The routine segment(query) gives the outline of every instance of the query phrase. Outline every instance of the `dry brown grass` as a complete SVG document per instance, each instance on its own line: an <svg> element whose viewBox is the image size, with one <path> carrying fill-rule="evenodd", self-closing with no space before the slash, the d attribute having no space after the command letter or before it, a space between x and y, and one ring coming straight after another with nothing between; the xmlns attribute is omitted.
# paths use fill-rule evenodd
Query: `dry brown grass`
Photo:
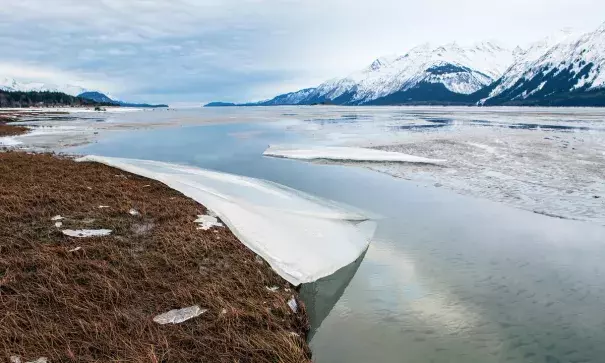
<svg viewBox="0 0 605 363"><path fill-rule="evenodd" d="M9 125L0 123L0 137L9 136L14 136L24 134L28 132L28 128L21 126Z"/></svg>
<svg viewBox="0 0 605 363"><path fill-rule="evenodd" d="M17 120L14 117L5 115L0 115L0 137L7 136L14 136L24 134L29 131L26 127L6 124L9 122Z"/></svg>
<svg viewBox="0 0 605 363"><path fill-rule="evenodd" d="M15 354L29 360L44 356L53 362L309 362L310 352L304 338L309 324L303 307L296 315L285 304L296 291L237 240L227 228L197 230L193 220L205 211L204 207L159 183L98 164L80 163L46 154L0 153L0 361L6 361ZM151 320L156 314L197 304L208 310L205 314L178 325L158 325ZM79 239L64 236L51 220L56 214L65 217L63 228L107 228L114 231L111 236ZM269 292L265 286L281 286L278 292ZM133 207L141 216L132 216L127 212ZM76 252L67 252L76 247L83 248ZM99 210L100 204L111 207Z"/></svg>

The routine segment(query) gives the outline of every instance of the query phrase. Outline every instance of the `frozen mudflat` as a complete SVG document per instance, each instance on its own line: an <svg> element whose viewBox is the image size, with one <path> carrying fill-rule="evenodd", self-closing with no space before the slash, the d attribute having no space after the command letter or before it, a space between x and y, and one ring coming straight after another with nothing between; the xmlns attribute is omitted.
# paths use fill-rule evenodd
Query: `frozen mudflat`
<svg viewBox="0 0 605 363"><path fill-rule="evenodd" d="M605 109L479 108L451 108L447 107L421 108L379 108L373 115L365 108L323 118L309 119L289 126L289 130L303 134L322 144L360 147L419 156L432 159L446 159L448 163L440 167L424 164L381 162L357 162L353 164L430 186L447 188L461 194L485 198L542 214L561 218L582 220L605 224ZM350 161L333 160L329 162L346 164Z"/></svg>
<svg viewBox="0 0 605 363"><path fill-rule="evenodd" d="M359 210L306 194L272 182L185 166L160 162L95 156L88 156L77 160L83 162L98 162L149 178L157 180L195 200L208 208L229 227L242 243L266 260L277 273L294 285L315 281L331 274L354 261L366 250L375 229L375 222Z"/></svg>

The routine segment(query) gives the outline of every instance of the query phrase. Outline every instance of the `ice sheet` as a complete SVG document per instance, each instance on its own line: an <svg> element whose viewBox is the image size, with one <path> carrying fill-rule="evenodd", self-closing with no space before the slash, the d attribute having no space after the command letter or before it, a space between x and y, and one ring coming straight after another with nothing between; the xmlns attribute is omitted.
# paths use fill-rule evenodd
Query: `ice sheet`
<svg viewBox="0 0 605 363"><path fill-rule="evenodd" d="M317 146L298 146L272 145L262 154L268 156L307 160L316 160L363 161L390 162L422 163L425 164L442 164L446 162L445 160L433 159L400 153L371 149L355 147Z"/></svg>
<svg viewBox="0 0 605 363"><path fill-rule="evenodd" d="M294 285L311 282L330 275L342 267L351 263L365 251L377 225L367 213L330 201L318 198L272 182L162 162L94 156L87 156L76 160L98 162L159 181L195 200L214 212L246 246L266 260L277 273Z"/></svg>
<svg viewBox="0 0 605 363"><path fill-rule="evenodd" d="M22 142L15 139L16 138L10 137L0 137L0 146L14 146L22 144Z"/></svg>

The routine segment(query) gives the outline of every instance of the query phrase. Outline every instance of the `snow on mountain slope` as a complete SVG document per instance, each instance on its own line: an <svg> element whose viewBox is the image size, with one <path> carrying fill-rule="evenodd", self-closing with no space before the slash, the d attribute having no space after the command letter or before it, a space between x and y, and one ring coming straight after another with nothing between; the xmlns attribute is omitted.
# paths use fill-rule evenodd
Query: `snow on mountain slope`
<svg viewBox="0 0 605 363"><path fill-rule="evenodd" d="M8 91L20 91L24 92L37 91L43 91L62 92L72 96L76 96L87 91L87 89L77 86L68 84L62 85L57 85L49 83L39 82L34 82L22 81L11 78L0 79L0 89Z"/></svg>
<svg viewBox="0 0 605 363"><path fill-rule="evenodd" d="M308 88L302 90L281 95L269 100L259 102L251 104L252 105L256 104L269 106L274 105L281 105L304 104L311 103L310 100L315 94L315 88Z"/></svg>
<svg viewBox="0 0 605 363"><path fill-rule="evenodd" d="M498 85L491 91L488 98L497 96L517 83L521 78L525 76L526 71L532 67L538 60L544 56L546 51L556 45L575 36L571 31L566 29L558 32L540 40L530 44L527 49L516 48L514 52L515 61L505 72L500 80ZM481 100L482 103L486 100Z"/></svg>
<svg viewBox="0 0 605 363"><path fill-rule="evenodd" d="M443 85L447 92L468 95L490 84L501 76L504 71L513 63L513 51L492 42L482 42L469 47L462 47L455 43L433 47L429 43L414 48L402 56L395 55L378 58L366 68L343 78L332 79L314 88L278 96L271 100L258 103L265 105L290 104L305 104L328 101L339 104L364 104L399 92L403 92L426 83Z"/></svg>
<svg viewBox="0 0 605 363"><path fill-rule="evenodd" d="M340 80L328 82L318 87L318 91L324 93L328 98L332 99L348 92L353 92L350 103L363 103L377 99L399 91L405 91L423 82L432 83L441 83L452 92L462 94L470 94L489 84L499 77L513 61L512 51L494 43L488 42L482 42L470 47L462 47L455 43L434 47L429 44L425 44L414 48L404 55L399 57L380 58L365 69Z"/></svg>
<svg viewBox="0 0 605 363"><path fill-rule="evenodd" d="M495 85L487 98L479 102L488 105L500 104L517 105L587 106L605 106L605 23L595 31L583 34L568 34L559 38L546 40L542 46L538 45L532 48L511 67Z"/></svg>

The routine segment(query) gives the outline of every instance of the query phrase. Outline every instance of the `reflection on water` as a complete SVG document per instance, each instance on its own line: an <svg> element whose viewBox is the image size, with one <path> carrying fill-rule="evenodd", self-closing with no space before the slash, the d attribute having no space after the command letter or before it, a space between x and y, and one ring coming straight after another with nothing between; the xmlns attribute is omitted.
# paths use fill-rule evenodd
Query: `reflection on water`
<svg viewBox="0 0 605 363"><path fill-rule="evenodd" d="M365 252L354 262L342 268L335 273L312 283L307 284L303 284L300 290L300 296L306 306L310 321L311 326L308 339L311 340L322 323L332 310L341 297L357 271L367 251L363 251Z"/></svg>

